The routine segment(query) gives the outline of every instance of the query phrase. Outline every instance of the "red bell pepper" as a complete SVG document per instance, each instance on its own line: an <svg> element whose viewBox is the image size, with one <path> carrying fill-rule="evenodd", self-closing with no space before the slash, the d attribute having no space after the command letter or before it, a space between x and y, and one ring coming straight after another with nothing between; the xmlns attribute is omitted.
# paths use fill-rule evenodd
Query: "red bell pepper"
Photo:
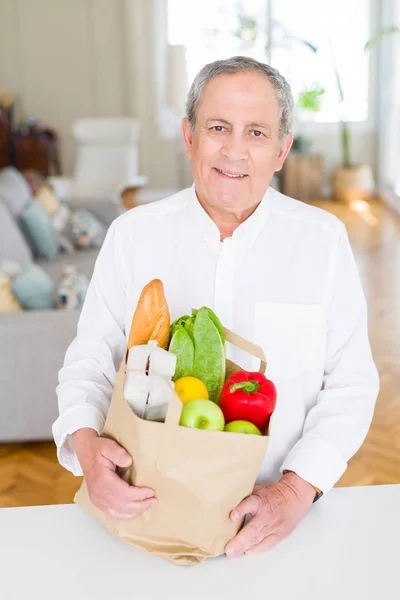
<svg viewBox="0 0 400 600"><path fill-rule="evenodd" d="M256 372L238 371L231 375L224 385L221 394L219 405L224 414L226 423L237 420L244 420L249 421L258 427L263 434L269 424L269 420L275 408L277 394L275 386L272 381L266 378L262 373Z"/></svg>

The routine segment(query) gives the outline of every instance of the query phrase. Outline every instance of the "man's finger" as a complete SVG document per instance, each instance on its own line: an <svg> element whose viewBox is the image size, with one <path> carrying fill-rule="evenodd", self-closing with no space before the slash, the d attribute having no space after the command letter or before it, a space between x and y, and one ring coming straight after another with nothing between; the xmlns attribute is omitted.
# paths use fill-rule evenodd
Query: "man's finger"
<svg viewBox="0 0 400 600"><path fill-rule="evenodd" d="M263 522L259 520L256 518L251 519L227 545L225 549L225 552L228 558L235 558L241 555L254 546L256 546L261 543L264 538L267 534L267 530Z"/></svg>
<svg viewBox="0 0 400 600"><path fill-rule="evenodd" d="M104 439L101 448L101 455L110 461L115 465L123 468L132 465L132 458L128 452L118 444L112 440Z"/></svg>
<svg viewBox="0 0 400 600"><path fill-rule="evenodd" d="M124 508L122 512L124 512L129 515L133 518L136 517L144 512L149 509L156 504L157 504L157 500L154 498L150 498L141 502L133 502L128 505Z"/></svg>
<svg viewBox="0 0 400 600"><path fill-rule="evenodd" d="M131 504L132 509L135 514L140 514L146 510L147 510L156 504L157 504L157 499L153 498L148 499L141 502L136 502Z"/></svg>
<svg viewBox="0 0 400 600"><path fill-rule="evenodd" d="M100 496L95 494L93 500L98 503L98 505L104 509L111 509L119 513L125 513L132 516L145 510L146 510L158 502L154 497L151 497L141 501L133 501L115 494L115 489L108 489Z"/></svg>
<svg viewBox="0 0 400 600"><path fill-rule="evenodd" d="M123 521L131 520L136 515L134 515L130 512L124 512L116 510L112 508L108 508L104 510L104 511L107 516L114 520Z"/></svg>
<svg viewBox="0 0 400 600"><path fill-rule="evenodd" d="M265 537L261 542L250 548L246 552L246 554L251 555L259 554L264 552L270 549L280 542L282 538L276 534L270 534Z"/></svg>
<svg viewBox="0 0 400 600"><path fill-rule="evenodd" d="M237 522L241 520L246 514L250 514L254 517L258 511L260 507L260 501L259 496L251 495L246 497L242 502L233 509L230 516L232 521Z"/></svg>
<svg viewBox="0 0 400 600"><path fill-rule="evenodd" d="M112 495L120 501L127 504L132 504L132 502L140 502L154 497L154 491L149 488L141 488L129 485L126 481L122 480L115 472L111 471L107 473L107 477L104 482L108 489L112 490Z"/></svg>
<svg viewBox="0 0 400 600"><path fill-rule="evenodd" d="M115 491L115 495L117 495L123 500L130 502L138 502L154 497L154 492L151 488L143 487L138 487L131 485L127 482L120 478L114 471L110 471L108 478L109 481Z"/></svg>
<svg viewBox="0 0 400 600"><path fill-rule="evenodd" d="M135 502L140 502L154 497L154 491L150 488L143 487L129 486L126 493L129 500Z"/></svg>

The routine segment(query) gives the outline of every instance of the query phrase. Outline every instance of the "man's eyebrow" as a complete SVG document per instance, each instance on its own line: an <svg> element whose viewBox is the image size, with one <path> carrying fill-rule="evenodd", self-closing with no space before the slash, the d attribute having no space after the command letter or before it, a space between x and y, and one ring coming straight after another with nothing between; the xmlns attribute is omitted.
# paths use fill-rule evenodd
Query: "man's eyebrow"
<svg viewBox="0 0 400 600"><path fill-rule="evenodd" d="M218 122L225 123L223 124L231 125L231 123L225 119L217 117L215 118L208 118L206 122L208 123L217 121Z"/></svg>
<svg viewBox="0 0 400 600"><path fill-rule="evenodd" d="M257 127L265 129L270 131L271 127L267 124L266 124L259 122L252 122L248 124L248 126L253 127Z"/></svg>
<svg viewBox="0 0 400 600"><path fill-rule="evenodd" d="M271 131L271 127L267 124L266 124L259 122L251 122L246 125L248 127L258 127L266 130ZM211 122L218 122L223 123L227 125L231 125L231 123L225 119L218 117L214 117L216 118L210 118L206 120L207 124Z"/></svg>

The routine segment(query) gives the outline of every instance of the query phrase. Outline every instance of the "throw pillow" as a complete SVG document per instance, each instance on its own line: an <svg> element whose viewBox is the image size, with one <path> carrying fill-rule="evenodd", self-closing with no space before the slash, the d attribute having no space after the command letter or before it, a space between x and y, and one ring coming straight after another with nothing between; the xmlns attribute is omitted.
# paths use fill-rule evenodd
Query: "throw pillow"
<svg viewBox="0 0 400 600"><path fill-rule="evenodd" d="M54 193L51 187L47 185L42 185L36 192L34 196L36 200L43 208L50 218L52 218L60 211L61 205L59 200Z"/></svg>
<svg viewBox="0 0 400 600"><path fill-rule="evenodd" d="M106 227L99 221L88 211L84 209L80 209L73 212L70 218L69 224L69 228L73 237L74 243L77 248L81 248L100 247L104 240L106 233Z"/></svg>
<svg viewBox="0 0 400 600"><path fill-rule="evenodd" d="M22 309L20 305L13 294L12 289L12 282L11 277L4 273L0 272L0 313L8 313L12 312L21 311Z"/></svg>
<svg viewBox="0 0 400 600"><path fill-rule="evenodd" d="M29 186L21 173L15 167L6 167L0 171L0 197L8 207L12 215L16 216L20 215L23 210L32 200L32 195Z"/></svg>
<svg viewBox="0 0 400 600"><path fill-rule="evenodd" d="M36 200L33 200L23 211L20 216L22 225L33 246L37 256L52 260L56 257L59 251L59 246L55 237L51 222L47 214Z"/></svg>
<svg viewBox="0 0 400 600"><path fill-rule="evenodd" d="M23 308L34 310L45 310L54 308L55 300L55 287L49 275L37 264L31 262L23 271L19 276L14 279L13 286L13 292Z"/></svg>
<svg viewBox="0 0 400 600"><path fill-rule="evenodd" d="M2 258L11 260L21 264L25 264L32 261L32 252L22 232L18 226L16 221L5 203L0 200L0 255Z"/></svg>
<svg viewBox="0 0 400 600"><path fill-rule="evenodd" d="M89 281L85 275L78 272L77 268L73 265L66 265L62 271L56 295L56 303L59 308L68 309L78 309L82 307L85 298L89 283Z"/></svg>

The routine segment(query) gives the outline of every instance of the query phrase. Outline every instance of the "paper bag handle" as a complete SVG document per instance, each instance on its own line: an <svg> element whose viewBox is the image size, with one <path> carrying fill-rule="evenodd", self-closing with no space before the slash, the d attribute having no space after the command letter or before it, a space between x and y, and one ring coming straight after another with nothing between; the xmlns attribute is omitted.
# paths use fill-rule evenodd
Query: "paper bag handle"
<svg viewBox="0 0 400 600"><path fill-rule="evenodd" d="M233 345L253 356L259 359L260 363L259 372L265 374L267 365L266 358L263 349L259 346L247 340L235 333L224 327L223 328L224 333L227 341Z"/></svg>
<svg viewBox="0 0 400 600"><path fill-rule="evenodd" d="M171 398L168 407L164 423L166 427L170 428L178 426L183 405L181 401L177 395L175 391L172 391Z"/></svg>
<svg viewBox="0 0 400 600"><path fill-rule="evenodd" d="M262 348L224 327L223 329L226 341L255 357L260 360L259 372L263 374L265 373L267 365L265 355ZM168 428L175 427L179 424L182 407L182 403L177 394L173 391L171 395L171 399L167 411L166 417L164 423Z"/></svg>

